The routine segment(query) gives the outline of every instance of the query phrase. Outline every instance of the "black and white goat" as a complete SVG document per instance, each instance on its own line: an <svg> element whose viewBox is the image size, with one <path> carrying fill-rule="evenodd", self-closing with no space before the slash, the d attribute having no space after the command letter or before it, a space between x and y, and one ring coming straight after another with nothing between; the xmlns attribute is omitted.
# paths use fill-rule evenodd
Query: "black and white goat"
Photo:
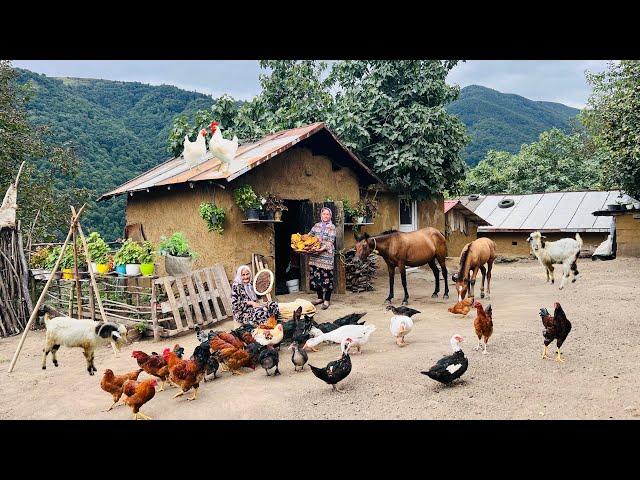
<svg viewBox="0 0 640 480"><path fill-rule="evenodd" d="M559 289L563 289L566 280L569 276L570 270L573 274L572 282L575 282L579 273L577 267L577 259L583 244L580 234L576 233L575 240L571 238L565 238L552 242L544 242L545 236L537 231L530 234L526 241L529 242L534 254L545 268L547 275L547 283L551 278L551 283L554 284L554 264L562 264L563 268L563 275Z"/></svg>
<svg viewBox="0 0 640 480"><path fill-rule="evenodd" d="M110 322L100 322L84 319L80 320L62 316L51 318L48 312L44 315L46 330L46 338L43 353L42 369L46 369L46 357L51 351L54 365L58 366L56 354L61 345L68 347L82 347L87 363L87 370L91 376L97 370L94 364L94 353L97 345L110 343L116 356L121 345L126 342L127 329L124 325Z"/></svg>

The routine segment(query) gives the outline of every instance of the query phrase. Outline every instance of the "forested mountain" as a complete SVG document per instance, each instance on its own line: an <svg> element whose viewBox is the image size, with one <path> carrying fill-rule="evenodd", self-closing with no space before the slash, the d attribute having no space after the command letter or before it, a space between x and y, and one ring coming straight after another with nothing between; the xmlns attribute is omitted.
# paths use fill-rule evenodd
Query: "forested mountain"
<svg viewBox="0 0 640 480"><path fill-rule="evenodd" d="M79 186L91 189L93 199L168 158L166 147L168 133L174 118L183 113L192 116L196 110L211 108L212 97L198 93L185 91L172 86L153 86L139 83L88 79L64 78L52 78L25 70L19 70L21 84L29 81L36 87L28 106L30 120L35 124L47 124L51 126L56 142L73 144L77 156L83 160L83 166L76 181ZM85 227L99 230L107 239L114 239L123 234L125 198L120 198L98 203L92 203L83 220Z"/></svg>
<svg viewBox="0 0 640 480"><path fill-rule="evenodd" d="M515 94L507 94L488 88L476 85L472 85L461 89L459 98L447 107L448 111L458 116L465 125L471 140L464 153L466 162L473 166L483 159L487 151L492 149L515 153L519 151L522 144L536 141L541 133L554 127L567 131L579 110L562 104L542 101L533 101Z"/></svg>

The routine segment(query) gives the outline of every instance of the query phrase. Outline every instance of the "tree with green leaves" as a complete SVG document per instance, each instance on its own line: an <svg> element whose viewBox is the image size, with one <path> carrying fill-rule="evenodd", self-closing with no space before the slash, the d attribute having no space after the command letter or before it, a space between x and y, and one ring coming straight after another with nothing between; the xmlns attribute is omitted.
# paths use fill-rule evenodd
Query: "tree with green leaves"
<svg viewBox="0 0 640 480"><path fill-rule="evenodd" d="M465 194L495 194L499 193L522 194L567 190L602 189L602 164L607 155L606 150L599 144L583 129L579 129L570 134L566 134L562 130L554 128L541 134L537 142L522 145L519 153L513 154L507 152L490 150L482 161L475 167L470 170L460 184L459 191Z"/></svg>
<svg viewBox="0 0 640 480"><path fill-rule="evenodd" d="M605 178L608 187L619 187L635 198L640 198L640 60L624 60L617 63L611 63L605 73L589 74L587 78L593 87L592 95L588 102L592 110L587 112L586 119L587 126L606 148L609 153L605 166Z"/></svg>
<svg viewBox="0 0 640 480"><path fill-rule="evenodd" d="M74 187L71 183L80 166L80 162L69 144L56 145L51 140L51 128L46 125L33 125L28 121L25 105L33 91L29 84L19 85L16 81L18 74L9 61L0 61L0 177L4 184L0 184L0 195L3 195L8 185L15 177L22 162L27 161L19 182L17 218L22 221L23 228L27 230L40 209L40 216L34 230L34 240L53 240L67 233L71 213L69 205L78 205L88 199L87 190Z"/></svg>
<svg viewBox="0 0 640 480"><path fill-rule="evenodd" d="M454 115L448 114L444 107L458 97L460 87L447 85L445 81L448 73L456 65L457 61L391 61L345 60L334 64L329 82L335 82L338 91L329 124L333 131L393 189L407 193L417 200L428 198L447 189L454 189L464 172L464 164L460 154L467 141L464 125Z"/></svg>

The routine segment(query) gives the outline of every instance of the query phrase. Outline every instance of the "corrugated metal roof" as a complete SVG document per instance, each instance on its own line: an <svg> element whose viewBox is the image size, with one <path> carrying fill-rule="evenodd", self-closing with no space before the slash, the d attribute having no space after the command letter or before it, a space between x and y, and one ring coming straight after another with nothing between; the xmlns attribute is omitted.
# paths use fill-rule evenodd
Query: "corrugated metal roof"
<svg viewBox="0 0 640 480"><path fill-rule="evenodd" d="M458 200L445 200L444 205L444 213L446 213L453 209L459 211L470 220L474 222L479 226L484 225L490 225L487 221L480 217L471 210L466 207Z"/></svg>
<svg viewBox="0 0 640 480"><path fill-rule="evenodd" d="M460 197L459 202L490 223L490 226L483 226L478 228L478 232L526 231L597 232L609 232L613 221L612 217L594 217L593 212L604 208L618 199L621 191L585 191L540 193L524 195L493 195L481 196L476 200L469 200L469 197ZM514 206L507 208L501 208L497 205L504 199L514 199ZM632 199L627 194L621 197L626 201Z"/></svg>
<svg viewBox="0 0 640 480"><path fill-rule="evenodd" d="M376 181L382 183L378 177L333 135L322 121L312 124L297 128L278 132L264 137L256 142L240 145L230 171L221 171L222 162L209 153L194 167L190 169L186 166L185 161L182 157L171 159L132 179L115 189L102 195L99 200L131 192L140 191L156 187L174 185L207 180L213 180L230 182L259 165L290 148L299 142L321 131L326 131L340 147L365 173Z"/></svg>

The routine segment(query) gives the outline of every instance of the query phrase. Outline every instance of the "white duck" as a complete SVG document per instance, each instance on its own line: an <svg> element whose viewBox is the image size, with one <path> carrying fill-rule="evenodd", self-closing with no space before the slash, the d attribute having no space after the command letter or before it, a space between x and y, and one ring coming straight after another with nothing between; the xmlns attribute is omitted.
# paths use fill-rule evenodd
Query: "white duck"
<svg viewBox="0 0 640 480"><path fill-rule="evenodd" d="M235 157L238 147L238 138L234 135L233 140L228 140L223 138L219 127L218 126L218 122L212 122L210 126L212 134L209 144L209 152L221 161L224 165L224 169L228 171L231 164Z"/></svg>
<svg viewBox="0 0 640 480"><path fill-rule="evenodd" d="M190 142L188 135L185 135L184 143L183 145L184 149L182 154L185 160L186 165L190 168L194 167L200 159L206 155L206 142L205 138L206 134L206 130L202 129L194 142Z"/></svg>
<svg viewBox="0 0 640 480"><path fill-rule="evenodd" d="M398 346L402 347L408 344L404 339L405 335L407 335L413 328L413 322L411 318L407 316L401 315L393 315L390 320L390 330L393 336L396 337L396 342Z"/></svg>
<svg viewBox="0 0 640 480"><path fill-rule="evenodd" d="M328 341L340 344L347 338L352 338L351 346L356 347L358 352L360 353L361 347L368 342L370 336L377 328L373 325L355 325L346 325L326 333L317 334L317 332L311 333L317 335L312 338L308 339L303 348L307 347L312 348L324 341Z"/></svg>

